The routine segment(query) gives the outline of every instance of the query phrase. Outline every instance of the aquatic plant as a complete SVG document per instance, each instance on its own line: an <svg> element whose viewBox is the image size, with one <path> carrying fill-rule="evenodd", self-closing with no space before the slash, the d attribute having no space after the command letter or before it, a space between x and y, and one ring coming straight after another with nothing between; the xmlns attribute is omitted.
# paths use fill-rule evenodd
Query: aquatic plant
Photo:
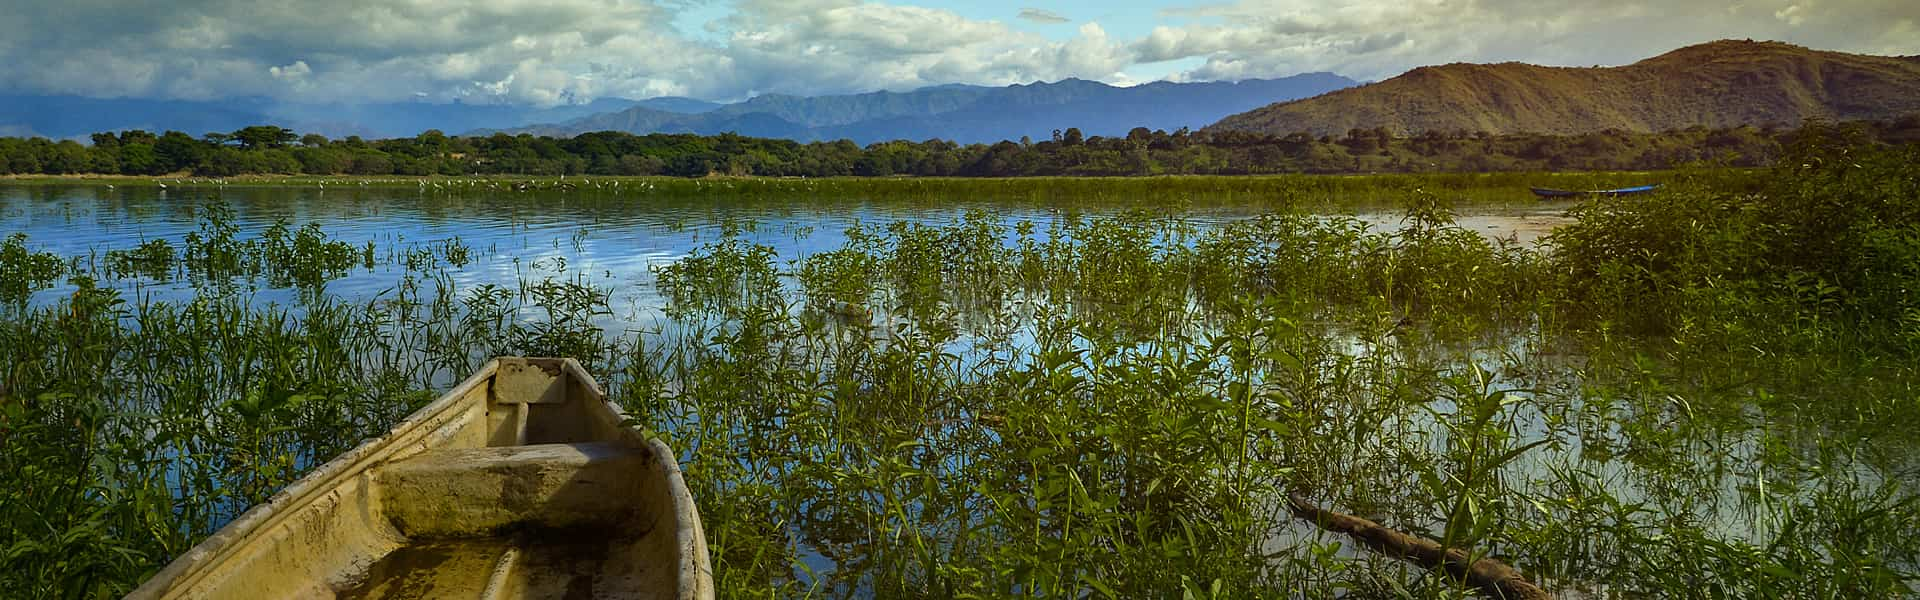
<svg viewBox="0 0 1920 600"><path fill-rule="evenodd" d="M22 305L32 293L48 287L66 272L66 263L57 255L44 252L34 252L26 248L27 235L15 232L0 242L0 300L10 305Z"/></svg>
<svg viewBox="0 0 1920 600"><path fill-rule="evenodd" d="M1488 240L1452 221L1450 176L1392 191L1403 203L1404 227L1383 228L1279 205L1259 217L1217 223L1176 202L1024 221L981 210L946 221L855 227L838 248L784 257L737 222L655 270L667 318L640 332L610 327L613 289L552 258L520 264L516 280L465 285L446 267L476 251L455 240L361 248L285 222L249 238L229 207L202 205L198 230L93 263L33 252L18 236L0 246L6 276L25 292L0 329L0 587L29 597L117 595L291 479L396 421L495 353L565 354L582 358L640 426L671 441L699 502L721 596L1454 597L1482 593L1463 578L1385 555L1300 517L1296 499L1481 559L1500 560L1549 592L1628 597L1896 597L1914 594L1920 573L1920 497L1916 492L1912 300L1906 290L1913 181L1898 150L1863 148L1825 166L1786 166L1747 182L1696 172L1649 199L1593 200L1544 252ZM317 289L296 307L252 306L222 283L261 277L268 286L315 287L343 272L376 267L400 272L399 283L372 298L341 298ZM190 300L128 300L107 283L166 255L199 284ZM1845 188L1844 227L1798 215L1820 199L1809 178ZM64 275L72 281L55 300L25 302Z"/></svg>

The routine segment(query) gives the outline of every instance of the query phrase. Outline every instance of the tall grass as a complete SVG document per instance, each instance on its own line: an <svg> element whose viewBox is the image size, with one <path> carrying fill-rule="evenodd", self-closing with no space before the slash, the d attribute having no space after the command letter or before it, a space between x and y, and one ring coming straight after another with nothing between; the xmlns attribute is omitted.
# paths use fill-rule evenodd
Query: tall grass
<svg viewBox="0 0 1920 600"><path fill-rule="evenodd" d="M516 194L565 194L572 198L624 200L673 199L704 201L768 197L790 202L822 197L838 203L851 199L945 203L957 198L1059 204L1166 204L1174 201L1287 207L1296 204L1340 207L1394 205L1409 191L1420 188L1478 202L1529 202L1535 199L1527 187L1539 185L1568 189L1608 189L1666 179L1668 172L1521 172L1517 173L1473 173L1329 175L969 178L959 177L714 177L700 178L600 176L566 177L494 176L441 177L351 176L240 176L225 178L129 177L35 177L22 180L44 184L98 185L104 181L128 188L166 188L176 193L252 187L306 187L344 194L365 189L413 189L425 195L455 197L487 197ZM1745 169L1705 169L1728 182L1739 181Z"/></svg>
<svg viewBox="0 0 1920 600"><path fill-rule="evenodd" d="M834 251L785 258L736 227L658 272L667 320L647 332L610 332L599 326L612 294L551 263L508 283L459 288L442 266L467 259L457 239L409 249L352 248L290 224L244 240L213 206L189 240L156 242L92 265L31 252L23 239L0 246L12 308L0 325L0 587L33 597L118 594L290 479L391 424L494 353L578 356L638 421L676 448L699 503L722 596L1157 597L1458 597L1465 583L1369 552L1289 516L1287 493L1516 566L1549 590L1615 597L1883 597L1913 594L1920 567L1920 495L1916 495L1914 295L1916 199L1910 151L1814 144L1754 182L1711 172L1646 200L1594 200L1542 251L1493 242L1452 223L1449 177L1398 190L1405 227L1373 230L1353 219L1288 211L1217 225L1194 221L1177 202L1112 215L1011 223L987 210L940 222L857 228ZM110 283L147 267L208 281L191 302L126 300ZM406 271L401 286L375 300L347 301L324 293L325 281L382 259ZM253 307L217 281L237 277L315 289L293 307ZM78 290L58 302L28 307L25 296L65 275Z"/></svg>

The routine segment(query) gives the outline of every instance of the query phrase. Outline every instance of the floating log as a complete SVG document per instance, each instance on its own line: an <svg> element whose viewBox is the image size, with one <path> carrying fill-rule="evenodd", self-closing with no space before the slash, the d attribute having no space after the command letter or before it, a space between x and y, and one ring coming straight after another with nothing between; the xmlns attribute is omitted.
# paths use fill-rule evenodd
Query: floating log
<svg viewBox="0 0 1920 600"><path fill-rule="evenodd" d="M1428 569L1440 569L1493 597L1505 600L1551 600L1552 596L1525 579L1516 569L1492 558L1473 559L1464 549L1444 547L1435 541L1394 530L1367 519L1318 507L1297 493L1290 493L1288 497L1290 512L1297 518L1313 522L1322 529L1348 535L1370 549L1417 564Z"/></svg>

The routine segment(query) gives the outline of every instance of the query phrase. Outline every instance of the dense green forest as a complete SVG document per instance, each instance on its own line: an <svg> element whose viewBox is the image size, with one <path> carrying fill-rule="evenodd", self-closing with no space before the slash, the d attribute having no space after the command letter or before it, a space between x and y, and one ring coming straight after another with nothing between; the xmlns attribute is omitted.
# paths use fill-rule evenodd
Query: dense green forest
<svg viewBox="0 0 1920 600"><path fill-rule="evenodd" d="M1650 135L1613 131L1571 136L1432 133L1396 138L1383 129L1350 131L1345 137L1135 129L1123 137L1084 137L1076 128L1056 132L1051 140L962 145L942 140L882 142L862 147L849 141L807 143L732 135L590 133L571 138L520 136L453 137L431 130L414 137L371 141L353 137L335 140L273 126L252 126L229 133L210 133L197 137L173 130L160 134L137 130L93 134L90 145L71 140L0 138L0 174L91 174L154 175L180 173L215 177L248 174L388 175L661 175L694 177L713 174L772 176L1007 176L1530 171L1549 170L1646 170L1705 160L1743 167L1770 164L1782 145L1791 142L1802 130L1746 127L1725 129L1689 128ZM1850 123L1874 140L1898 143L1920 140L1920 114L1895 121Z"/></svg>

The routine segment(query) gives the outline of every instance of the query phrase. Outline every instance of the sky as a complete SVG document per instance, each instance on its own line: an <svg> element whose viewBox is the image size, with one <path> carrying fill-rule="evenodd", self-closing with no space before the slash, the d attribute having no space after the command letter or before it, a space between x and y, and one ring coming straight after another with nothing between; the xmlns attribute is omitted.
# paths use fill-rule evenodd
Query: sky
<svg viewBox="0 0 1920 600"><path fill-rule="evenodd" d="M1325 71L1376 81L1428 63L1517 61L1566 66L1621 65L1694 43L1726 38L1780 40L1820 49L1888 55L1920 55L1919 0L1580 0L1226 0L1221 2L1147 1L924 0L912 2L836 0L0 0L0 94L51 94L196 100L248 97L315 103L416 101L556 105L609 97L683 96L730 102L765 93L811 95L907 89L950 83L1001 85L1077 77L1124 85L1153 81L1239 80Z"/></svg>

